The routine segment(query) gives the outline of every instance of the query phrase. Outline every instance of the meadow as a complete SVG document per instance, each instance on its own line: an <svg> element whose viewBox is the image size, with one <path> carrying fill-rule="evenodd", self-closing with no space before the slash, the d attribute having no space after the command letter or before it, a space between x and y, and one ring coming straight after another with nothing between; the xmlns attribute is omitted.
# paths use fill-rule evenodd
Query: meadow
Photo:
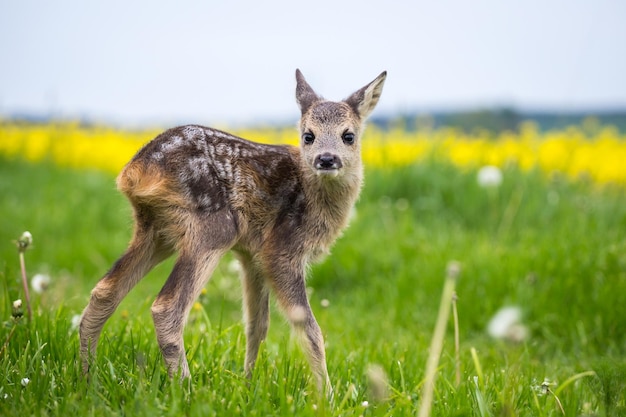
<svg viewBox="0 0 626 417"><path fill-rule="evenodd" d="M312 268L307 282L313 309L325 335L329 373L336 392L332 403L317 397L306 363L285 321L273 304L271 328L251 381L243 377L244 340L238 267L230 257L225 258L192 310L184 336L193 377L188 385L169 381L159 353L150 316L150 306L172 267L171 259L155 269L129 294L105 327L91 380L82 378L78 364L78 335L74 322L88 301L90 290L126 247L131 231L131 207L115 189L115 174L138 148L159 131L124 131L108 127L71 124L30 125L2 122L0 132L0 416L224 415L265 416L406 416L418 414L427 358L449 262L460 263L455 302L459 328L458 372L452 319L448 324L438 368L432 416L626 416L626 167L626 137L611 126L585 126L546 133L527 123L516 133L461 132L448 129L417 131L405 128L383 131L371 126L364 140L366 183L352 223L326 260ZM25 256L28 280L39 274L50 278L46 288L31 288L33 315L29 321L25 313L16 241L28 229L34 239ZM295 130L269 128L237 131L244 137L294 143ZM489 322L502 307L515 307L522 315L503 332L488 332ZM502 182L480 185L476 175L484 165L498 166ZM17 298L23 301L21 309L12 307Z"/></svg>

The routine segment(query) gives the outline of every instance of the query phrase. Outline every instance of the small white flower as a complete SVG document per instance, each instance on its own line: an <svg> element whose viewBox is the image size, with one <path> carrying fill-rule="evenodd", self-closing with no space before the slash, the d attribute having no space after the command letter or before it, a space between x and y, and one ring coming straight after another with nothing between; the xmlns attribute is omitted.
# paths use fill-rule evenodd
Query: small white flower
<svg viewBox="0 0 626 417"><path fill-rule="evenodd" d="M320 301L321 307L326 308L328 308L330 304L329 300L327 299L323 299Z"/></svg>
<svg viewBox="0 0 626 417"><path fill-rule="evenodd" d="M300 306L293 306L287 313L288 318L294 326L302 326L305 324L307 317L307 313L304 307Z"/></svg>
<svg viewBox="0 0 626 417"><path fill-rule="evenodd" d="M373 400L378 402L385 401L389 396L389 388L388 378L386 373L382 366L375 364L369 364L366 370L366 374L369 394Z"/></svg>
<svg viewBox="0 0 626 417"><path fill-rule="evenodd" d="M446 267L446 272L447 278L454 279L455 281L458 277L461 271L461 266L460 262L452 260L453 261L448 262L447 266Z"/></svg>
<svg viewBox="0 0 626 417"><path fill-rule="evenodd" d="M24 388L25 387L30 383L30 379L28 378L22 378L21 380L21 384Z"/></svg>
<svg viewBox="0 0 626 417"><path fill-rule="evenodd" d="M366 400L362 402L361 405L366 408L369 406L369 402Z"/></svg>
<svg viewBox="0 0 626 417"><path fill-rule="evenodd" d="M71 330L73 330L74 331L78 329L81 321L82 315L78 314L76 314L72 316L71 323Z"/></svg>
<svg viewBox="0 0 626 417"><path fill-rule="evenodd" d="M31 282L31 286L33 290L37 293L43 293L48 287L51 281L50 276L45 274L37 274L32 278Z"/></svg>
<svg viewBox="0 0 626 417"><path fill-rule="evenodd" d="M540 395L546 395L551 392L551 386L555 386L558 385L554 382L551 382L548 378L544 378L544 381L539 385L534 385L533 384L532 389Z"/></svg>
<svg viewBox="0 0 626 417"><path fill-rule="evenodd" d="M503 177L501 170L497 167L492 165L488 165L483 167L478 171L477 176L477 181L480 186L484 188L497 187L501 185Z"/></svg>
<svg viewBox="0 0 626 417"><path fill-rule="evenodd" d="M13 302L12 318L16 319L20 319L23 315L22 306L22 299L18 299Z"/></svg>
<svg viewBox="0 0 626 417"><path fill-rule="evenodd" d="M18 249L20 252L24 252L32 243L33 241L31 233L27 231L25 231L21 236L16 243L17 243Z"/></svg>
<svg viewBox="0 0 626 417"><path fill-rule="evenodd" d="M26 231L25 231L20 238L20 241L22 241L28 245L32 244L33 238L32 240L32 235L30 232Z"/></svg>
<svg viewBox="0 0 626 417"><path fill-rule="evenodd" d="M238 274L241 270L241 266L240 262L236 259L234 259L228 263L227 268L228 272L232 273L233 274Z"/></svg>
<svg viewBox="0 0 626 417"><path fill-rule="evenodd" d="M525 325L521 324L521 319L522 313L520 308L515 306L511 306L502 308L493 316L488 325L487 331L492 338L508 340L515 342L523 342L528 336L528 331Z"/></svg>

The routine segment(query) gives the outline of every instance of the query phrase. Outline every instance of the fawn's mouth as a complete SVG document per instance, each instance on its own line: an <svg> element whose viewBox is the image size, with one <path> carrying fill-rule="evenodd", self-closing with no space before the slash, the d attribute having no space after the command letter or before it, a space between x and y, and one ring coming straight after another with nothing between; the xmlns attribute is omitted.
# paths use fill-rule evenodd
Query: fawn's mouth
<svg viewBox="0 0 626 417"><path fill-rule="evenodd" d="M329 167L331 168L325 167L316 167L316 174L319 176L324 176L335 177L339 175L339 173L340 169L335 167Z"/></svg>

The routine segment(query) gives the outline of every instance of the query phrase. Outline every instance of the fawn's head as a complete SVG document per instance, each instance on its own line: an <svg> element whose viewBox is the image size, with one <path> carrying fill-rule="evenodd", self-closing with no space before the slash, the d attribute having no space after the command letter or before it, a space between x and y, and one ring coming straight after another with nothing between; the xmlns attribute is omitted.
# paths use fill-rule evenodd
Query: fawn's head
<svg viewBox="0 0 626 417"><path fill-rule="evenodd" d="M299 125L301 152L305 166L320 177L333 178L341 176L346 172L360 176L362 171L360 151L360 137L365 121L376 105L380 97L386 76L386 72L381 73L377 78L342 101L338 102L326 101L314 91L306 81L300 71L296 69L296 98L302 113Z"/></svg>

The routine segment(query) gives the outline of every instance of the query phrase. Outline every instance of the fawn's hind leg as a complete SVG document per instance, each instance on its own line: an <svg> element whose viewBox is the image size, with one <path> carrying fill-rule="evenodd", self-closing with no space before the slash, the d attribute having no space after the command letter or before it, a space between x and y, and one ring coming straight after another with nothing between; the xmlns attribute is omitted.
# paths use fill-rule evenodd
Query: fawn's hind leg
<svg viewBox="0 0 626 417"><path fill-rule="evenodd" d="M242 265L243 271L242 281L243 291L243 304L246 339L246 348L244 369L247 377L251 376L258 354L260 344L265 338L267 334L269 326L269 289L266 284L264 275L260 267L250 256L244 255L239 255L238 257Z"/></svg>
<svg viewBox="0 0 626 417"><path fill-rule="evenodd" d="M152 306L151 310L156 332L158 343L170 377L180 372L181 379L189 377L190 373L183 342L183 331L191 306L208 280L226 250L213 250L201 255L195 254L181 253L169 277Z"/></svg>
<svg viewBox="0 0 626 417"><path fill-rule="evenodd" d="M187 317L193 303L212 274L220 259L233 245L237 231L231 214L226 212L219 212L208 215L203 218L190 214L186 221L188 228L181 237L179 256L169 277L152 306L151 310L156 331L157 340L169 373L171 377L180 371L180 377L185 378L190 376L183 340L183 332Z"/></svg>
<svg viewBox="0 0 626 417"><path fill-rule="evenodd" d="M172 254L171 249L161 244L155 237L153 226L142 227L141 224L137 224L133 239L126 251L116 262L103 278L98 283L92 291L90 300L82 315L79 328L80 336L80 354L84 373L88 372L90 359L95 353L101 331L105 323L114 312L121 301L128 293L153 267Z"/></svg>

